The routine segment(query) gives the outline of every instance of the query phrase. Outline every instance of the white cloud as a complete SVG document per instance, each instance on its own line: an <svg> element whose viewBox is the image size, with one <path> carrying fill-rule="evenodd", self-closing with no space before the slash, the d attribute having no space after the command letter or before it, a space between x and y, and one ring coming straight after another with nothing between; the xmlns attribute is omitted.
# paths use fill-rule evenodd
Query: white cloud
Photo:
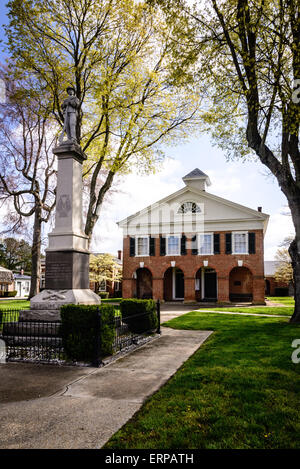
<svg viewBox="0 0 300 469"><path fill-rule="evenodd" d="M294 228L291 217L286 215L282 215L283 209L280 212L272 214L270 218L267 230L265 237L265 260L274 260L276 252L279 246L286 237L290 236L294 236Z"/></svg>
<svg viewBox="0 0 300 469"><path fill-rule="evenodd" d="M176 191L183 187L182 176L186 174L180 161L170 158L166 158L162 170L156 174L143 176L132 174L129 175L117 186L118 192L112 195L110 200L102 211L94 232L92 246L92 251L97 252L108 252L116 255L117 250L122 248L122 230L118 229L117 222Z"/></svg>

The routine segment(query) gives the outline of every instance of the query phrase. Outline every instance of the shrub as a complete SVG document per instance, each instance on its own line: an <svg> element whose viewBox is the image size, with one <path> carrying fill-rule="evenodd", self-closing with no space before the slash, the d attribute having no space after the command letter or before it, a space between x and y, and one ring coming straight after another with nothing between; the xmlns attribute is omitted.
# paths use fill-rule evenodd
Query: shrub
<svg viewBox="0 0 300 469"><path fill-rule="evenodd" d="M7 294L4 296L11 297L15 297L17 295L17 291L16 290L12 291L4 292Z"/></svg>
<svg viewBox="0 0 300 469"><path fill-rule="evenodd" d="M279 287L275 288L275 295L276 297L280 297L289 296L289 288L287 287Z"/></svg>
<svg viewBox="0 0 300 469"><path fill-rule="evenodd" d="M109 296L109 292L98 292L98 296L99 295L101 299L107 299Z"/></svg>
<svg viewBox="0 0 300 469"><path fill-rule="evenodd" d="M120 301L120 307L122 316L122 320L128 325L130 331L137 333L149 332L154 330L157 328L158 324L155 301L150 299L149 300L133 299L125 299Z"/></svg>
<svg viewBox="0 0 300 469"><path fill-rule="evenodd" d="M95 360L97 345L100 357L104 357L113 353L113 345L115 334L114 309L112 305L65 305L61 307L61 323L60 334L62 338L63 347L67 357L74 360L87 361L91 362ZM97 313L98 309L101 315L100 344L96 343L97 332L99 329Z"/></svg>

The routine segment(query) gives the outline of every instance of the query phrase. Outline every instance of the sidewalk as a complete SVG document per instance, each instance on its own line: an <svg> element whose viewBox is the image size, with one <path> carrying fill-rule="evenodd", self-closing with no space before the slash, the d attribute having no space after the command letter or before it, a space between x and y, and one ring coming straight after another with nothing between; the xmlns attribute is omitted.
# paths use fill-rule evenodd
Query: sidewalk
<svg viewBox="0 0 300 469"><path fill-rule="evenodd" d="M145 400L160 388L199 347L212 332L205 331L176 330L162 327L162 336L142 346L133 352L102 368L83 368L11 363L0 365L0 423L1 427L0 448L63 448L67 449L88 448L99 448L139 410Z"/></svg>

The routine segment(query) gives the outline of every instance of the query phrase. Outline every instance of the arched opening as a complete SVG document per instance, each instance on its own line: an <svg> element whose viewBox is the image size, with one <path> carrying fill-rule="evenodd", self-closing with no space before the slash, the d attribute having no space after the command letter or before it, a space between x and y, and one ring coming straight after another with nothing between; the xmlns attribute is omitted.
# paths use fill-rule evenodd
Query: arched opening
<svg viewBox="0 0 300 469"><path fill-rule="evenodd" d="M152 297L152 274L149 269L145 268L140 268L136 270L136 294L137 298L142 299L151 299Z"/></svg>
<svg viewBox="0 0 300 469"><path fill-rule="evenodd" d="M169 301L184 300L184 274L182 270L178 268L174 267L170 267L165 271L164 278L164 300Z"/></svg>
<svg viewBox="0 0 300 469"><path fill-rule="evenodd" d="M200 267L196 273L195 280L195 285L196 301L217 301L217 275L216 271L212 268Z"/></svg>
<svg viewBox="0 0 300 469"><path fill-rule="evenodd" d="M251 271L246 267L236 267L231 270L229 278L229 295L230 301L237 302L251 302L253 298L253 277Z"/></svg>
<svg viewBox="0 0 300 469"><path fill-rule="evenodd" d="M268 296L270 296L271 288L270 281L267 279L265 279L265 294Z"/></svg>

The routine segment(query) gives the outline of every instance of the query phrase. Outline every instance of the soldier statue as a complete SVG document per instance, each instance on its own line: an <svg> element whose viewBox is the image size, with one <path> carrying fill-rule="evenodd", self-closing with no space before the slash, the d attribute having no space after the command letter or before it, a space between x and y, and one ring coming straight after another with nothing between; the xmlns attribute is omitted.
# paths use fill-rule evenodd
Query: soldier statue
<svg viewBox="0 0 300 469"><path fill-rule="evenodd" d="M59 138L59 143L62 144L63 142L64 134L66 131L67 137L67 141L77 143L76 132L76 125L78 113L78 110L80 103L79 99L75 95L75 88L69 86L66 90L69 96L63 102L62 107L64 118L64 126L61 134Z"/></svg>

